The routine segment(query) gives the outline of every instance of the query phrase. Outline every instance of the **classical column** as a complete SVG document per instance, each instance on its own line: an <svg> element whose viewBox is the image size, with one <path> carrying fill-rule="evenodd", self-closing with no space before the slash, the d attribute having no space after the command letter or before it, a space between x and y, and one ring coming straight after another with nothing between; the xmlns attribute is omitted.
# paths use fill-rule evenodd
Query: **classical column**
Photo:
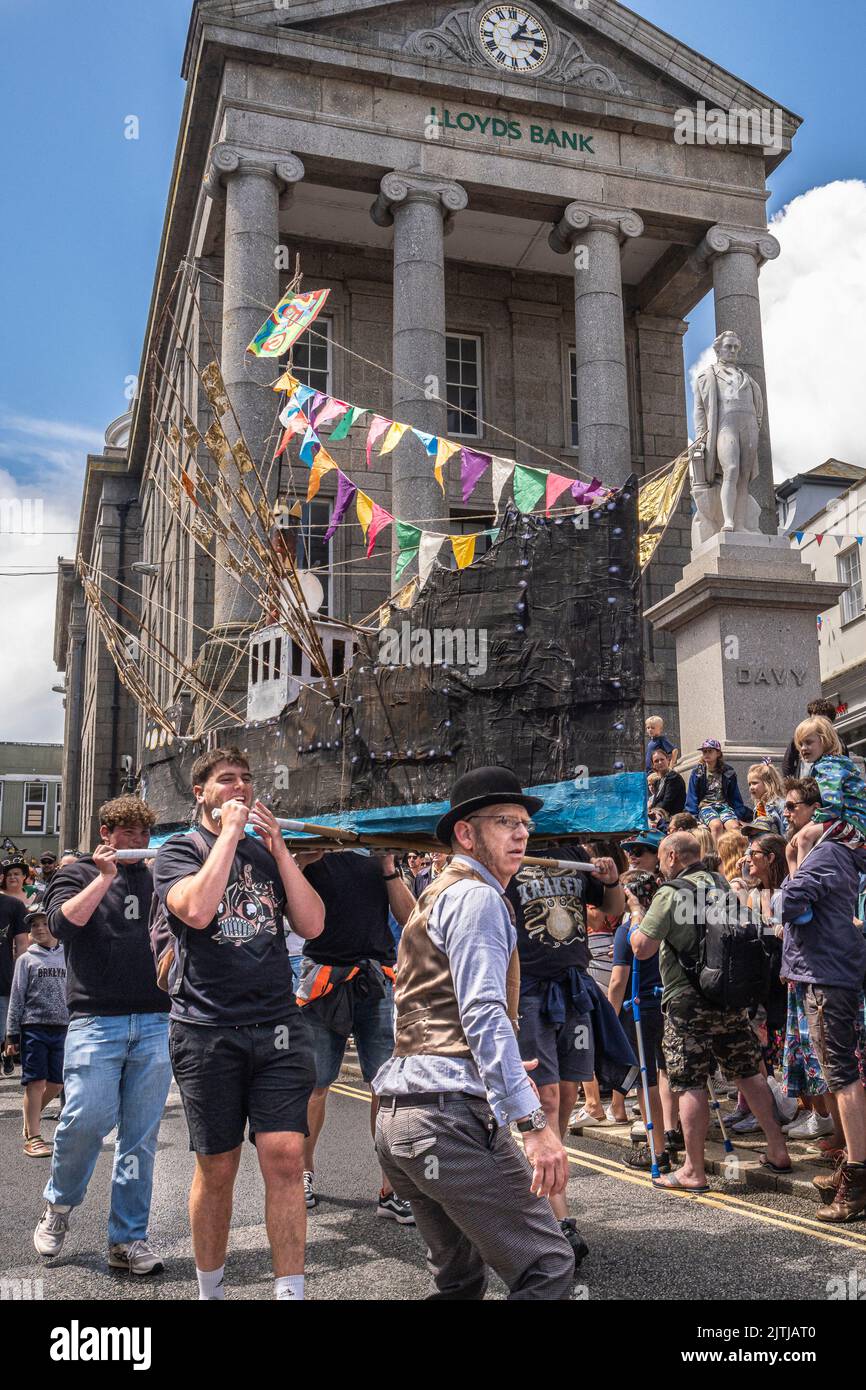
<svg viewBox="0 0 866 1390"><path fill-rule="evenodd" d="M447 432L446 383L444 238L455 213L467 207L468 195L458 183L414 173L391 172L383 178L371 215L378 226L394 226L393 258L393 417L432 435L443 435ZM425 522L444 513L446 506L433 474L432 460L417 439L406 436L393 456L392 511L401 520Z"/></svg>
<svg viewBox="0 0 866 1390"><path fill-rule="evenodd" d="M274 376L275 363L270 359L258 359L246 353L247 346L277 301L281 289L278 262L280 193L304 178L304 165L294 154L276 155L220 143L212 149L205 184L207 192L216 199L225 188L225 212L221 368L228 394L253 458L261 468L275 423L277 397L263 388ZM258 621L260 614L254 599L241 588L237 578L217 564L214 580L214 632ZM232 517L244 533L249 523L237 503ZM236 435L230 415L222 421L232 444ZM239 477L233 464L225 473L233 491Z"/></svg>
<svg viewBox="0 0 866 1390"><path fill-rule="evenodd" d="M641 236L644 222L635 211L584 202L572 202L548 238L552 249L561 254L574 254L578 437L581 471L610 484L622 483L630 474L632 465L620 255L620 246L627 237Z"/></svg>
<svg viewBox="0 0 866 1390"><path fill-rule="evenodd" d="M778 526L775 500L763 349L758 280L760 265L780 254L780 244L766 229L716 225L710 229L698 250L698 255L712 266L716 333L733 330L739 337L743 346L737 363L756 380L764 397L764 412L759 441L759 474L750 489L762 508L761 527L767 534L776 534Z"/></svg>

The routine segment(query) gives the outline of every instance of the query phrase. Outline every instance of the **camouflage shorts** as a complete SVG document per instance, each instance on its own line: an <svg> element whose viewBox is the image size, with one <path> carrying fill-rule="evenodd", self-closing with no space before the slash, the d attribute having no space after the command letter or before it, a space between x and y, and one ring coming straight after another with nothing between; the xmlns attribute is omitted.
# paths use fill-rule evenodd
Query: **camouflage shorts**
<svg viewBox="0 0 866 1390"><path fill-rule="evenodd" d="M692 990L675 998L665 1006L663 1050L667 1063L668 1080L672 1090L679 1091L703 1088L718 1064L729 1081L758 1074L761 1055L759 1043L744 1010L724 1010L713 1007Z"/></svg>

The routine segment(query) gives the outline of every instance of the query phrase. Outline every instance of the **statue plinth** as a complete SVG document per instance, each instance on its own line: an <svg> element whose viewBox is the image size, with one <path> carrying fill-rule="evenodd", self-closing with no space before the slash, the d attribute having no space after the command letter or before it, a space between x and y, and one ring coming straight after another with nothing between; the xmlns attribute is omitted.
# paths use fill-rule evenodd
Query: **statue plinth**
<svg viewBox="0 0 866 1390"><path fill-rule="evenodd" d="M805 717L806 703L821 694L816 615L832 606L846 585L816 581L812 569L783 537L735 531L719 533L698 546L672 593L648 610L645 615L657 630L674 633L676 648L681 759L677 766L686 771L698 761L700 742L709 737L719 738L725 757L741 775L759 756L770 753L777 765L796 725Z"/></svg>

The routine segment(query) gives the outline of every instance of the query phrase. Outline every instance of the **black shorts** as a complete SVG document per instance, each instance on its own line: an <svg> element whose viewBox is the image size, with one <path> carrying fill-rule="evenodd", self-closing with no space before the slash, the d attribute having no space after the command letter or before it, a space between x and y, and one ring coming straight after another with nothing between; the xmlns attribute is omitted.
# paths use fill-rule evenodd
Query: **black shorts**
<svg viewBox="0 0 866 1390"><path fill-rule="evenodd" d="M248 1122L251 1142L256 1133L295 1132L307 1136L307 1104L315 1082L315 1066L307 1022L296 1012L277 1023L239 1027L215 1027L171 1021L169 1047L173 1072L181 1094L190 1136L190 1149L199 1154L210 1155L231 1151L241 1145Z"/></svg>
<svg viewBox="0 0 866 1390"><path fill-rule="evenodd" d="M591 1014L579 1014L567 1004L565 1021L558 1024L551 1021L544 1010L544 994L525 993L520 999L518 1013L519 1029L517 1037L521 1058L525 1061L537 1059L539 1065L529 1074L537 1087L562 1082L578 1083L591 1080L594 1074L594 1038Z"/></svg>
<svg viewBox="0 0 866 1390"><path fill-rule="evenodd" d="M22 1026L20 1039L21 1055L21 1084L25 1086L33 1081L45 1081L50 1084L62 1084L66 1027L61 1025L34 1025Z"/></svg>
<svg viewBox="0 0 866 1390"><path fill-rule="evenodd" d="M662 1048L663 1030L663 1016L660 1008L641 1008L641 1029L647 1073L647 1086L652 1087L658 1085L658 1070L666 1070L664 1055ZM620 1021L633 1047L636 1057L639 1057L636 1029L631 1009L623 1009L620 1015ZM639 1092L643 1086L639 1075L636 1082Z"/></svg>

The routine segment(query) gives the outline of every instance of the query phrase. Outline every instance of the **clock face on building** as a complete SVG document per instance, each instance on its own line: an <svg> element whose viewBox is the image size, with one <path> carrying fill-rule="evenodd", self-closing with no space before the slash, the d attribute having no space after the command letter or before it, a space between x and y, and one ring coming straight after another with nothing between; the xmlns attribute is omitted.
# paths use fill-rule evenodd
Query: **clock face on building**
<svg viewBox="0 0 866 1390"><path fill-rule="evenodd" d="M503 71L521 73L532 72L541 66L548 56L550 47L548 35L542 23L524 6L503 4L491 6L482 13L479 22L479 35L482 48L488 60Z"/></svg>

